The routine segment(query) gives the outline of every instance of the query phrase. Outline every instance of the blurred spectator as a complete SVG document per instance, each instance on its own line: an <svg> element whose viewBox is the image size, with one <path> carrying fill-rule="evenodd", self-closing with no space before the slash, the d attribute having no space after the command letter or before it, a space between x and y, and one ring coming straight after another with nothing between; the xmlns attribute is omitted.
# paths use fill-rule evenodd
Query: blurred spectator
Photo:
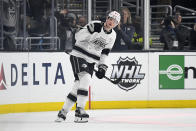
<svg viewBox="0 0 196 131"><path fill-rule="evenodd" d="M65 46L67 37L66 30L67 22L66 24L66 19L68 11L67 9L63 9L63 10L55 12L55 16L57 19L57 35L60 39L60 50L64 51L65 50Z"/></svg>
<svg viewBox="0 0 196 131"><path fill-rule="evenodd" d="M72 51L73 45L75 42L75 35L77 28L76 24L77 20L77 16L73 13L68 13L67 16L66 23L67 21L66 31L67 39L66 37L65 51L69 53L70 52Z"/></svg>
<svg viewBox="0 0 196 131"><path fill-rule="evenodd" d="M2 18L1 17L3 24L3 36L4 34L3 46L5 50L16 50L17 46L16 48L16 41L15 39L17 31L16 28L17 21L18 15L16 7L16 1L12 0L4 0L2 1L3 5L3 9Z"/></svg>
<svg viewBox="0 0 196 131"><path fill-rule="evenodd" d="M46 17L46 16L45 12L47 8L48 10L51 6L50 0L37 0L39 1L33 0L27 0L27 15L33 19L38 21L42 19L44 18L42 17Z"/></svg>
<svg viewBox="0 0 196 131"><path fill-rule="evenodd" d="M164 26L160 34L160 42L164 43L164 48L162 49L167 50L174 50L179 48L178 44L178 40L177 39L175 26L174 21L171 16L167 16L161 24L164 25Z"/></svg>
<svg viewBox="0 0 196 131"><path fill-rule="evenodd" d="M65 9L63 10L59 11L61 12L56 12L55 15L57 19L58 23L58 28L57 26L58 31L57 29L58 36L60 39L60 50L67 52L70 52L72 49L74 42L75 44L74 40L74 36L77 28L76 21L77 23L77 16L73 13L67 12L69 11Z"/></svg>
<svg viewBox="0 0 196 131"><path fill-rule="evenodd" d="M48 29L49 24L48 19L44 12L45 12L46 9L50 8L51 5L50 4L47 0L41 0L37 1L33 0L27 0L27 26L28 32L30 35L31 37L31 35L35 36L36 35L48 33L49 30Z"/></svg>
<svg viewBox="0 0 196 131"><path fill-rule="evenodd" d="M188 41L190 34L190 28L186 26L185 27L182 23L182 17L180 13L180 12L177 11L175 14L175 19L174 17L175 24L176 34L178 41L179 45L178 49L181 50L185 49L184 48L184 46L188 45Z"/></svg>
<svg viewBox="0 0 196 131"><path fill-rule="evenodd" d="M196 20L193 28L190 32L190 50L196 50Z"/></svg>
<svg viewBox="0 0 196 131"><path fill-rule="evenodd" d="M135 28L135 33L136 33L138 37L142 37L143 35L143 30L142 26L143 26L141 23L141 17L136 15L133 21L133 25Z"/></svg>
<svg viewBox="0 0 196 131"><path fill-rule="evenodd" d="M114 51L118 51L127 50L131 47L132 49L132 40L135 30L136 29L132 26L131 13L128 8L122 8L121 11L121 16L122 14L121 21L118 26L114 29L116 31L117 35L116 40L114 46L112 50Z"/></svg>
<svg viewBox="0 0 196 131"><path fill-rule="evenodd" d="M186 45L188 45L188 42L190 34L190 28L182 24L182 17L179 11L178 10L175 14L174 18L170 16L166 17L162 22L161 24L163 29L160 36L160 40L163 44L164 42L164 50L183 50Z"/></svg>
<svg viewBox="0 0 196 131"><path fill-rule="evenodd" d="M84 27L87 23L87 21L85 17L84 16L80 16L78 19L77 27L78 25L79 29L80 27Z"/></svg>
<svg viewBox="0 0 196 131"><path fill-rule="evenodd" d="M143 49L144 44L143 39L143 33L144 29L143 31L143 25L141 21L141 17L136 15L134 19L133 20L133 26L135 27L135 31L134 35L132 39L132 42L134 46L134 48L139 50ZM151 38L150 40L150 45L151 43Z"/></svg>
<svg viewBox="0 0 196 131"><path fill-rule="evenodd" d="M32 37L45 37L49 36L49 14L46 14L47 11L51 8L51 4L49 0L37 0L39 1L31 0L27 0L27 31L29 36ZM47 40L39 39L32 39L31 41L32 45L31 46L31 50L39 50L43 48L50 48L49 45L44 45L43 47L42 43ZM34 47L33 45L34 43Z"/></svg>
<svg viewBox="0 0 196 131"><path fill-rule="evenodd" d="M176 11L174 20L176 21L176 26L180 25L182 21L182 17L179 11Z"/></svg>

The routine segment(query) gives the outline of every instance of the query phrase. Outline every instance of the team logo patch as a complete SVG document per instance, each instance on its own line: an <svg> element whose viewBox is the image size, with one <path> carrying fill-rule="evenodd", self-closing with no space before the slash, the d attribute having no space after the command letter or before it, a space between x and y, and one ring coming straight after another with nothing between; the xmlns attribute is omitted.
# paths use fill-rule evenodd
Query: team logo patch
<svg viewBox="0 0 196 131"><path fill-rule="evenodd" d="M95 50L99 51L103 49L104 49L107 44L105 39L101 37L97 37L99 38L94 39L91 41L94 45Z"/></svg>
<svg viewBox="0 0 196 131"><path fill-rule="evenodd" d="M138 62L135 58L135 57L130 59L129 57L123 58L120 57L118 61L117 60L117 64L112 64L113 68L111 76L111 79L115 80L119 78L122 78L120 83L117 85L122 89L128 91L135 88L139 83L140 85L140 82L143 78L144 80L145 75L144 73L140 73L140 72L142 65L138 64Z"/></svg>
<svg viewBox="0 0 196 131"><path fill-rule="evenodd" d="M87 68L87 64L82 64L83 69L84 68Z"/></svg>

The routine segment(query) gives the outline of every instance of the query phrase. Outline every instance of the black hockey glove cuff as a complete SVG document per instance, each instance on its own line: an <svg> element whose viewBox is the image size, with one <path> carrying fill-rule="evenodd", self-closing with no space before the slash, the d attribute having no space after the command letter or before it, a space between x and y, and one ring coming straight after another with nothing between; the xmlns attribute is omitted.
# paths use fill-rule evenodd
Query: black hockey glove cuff
<svg viewBox="0 0 196 131"><path fill-rule="evenodd" d="M108 67L107 65L102 64L98 66L98 71L96 73L97 78L102 79L104 77Z"/></svg>

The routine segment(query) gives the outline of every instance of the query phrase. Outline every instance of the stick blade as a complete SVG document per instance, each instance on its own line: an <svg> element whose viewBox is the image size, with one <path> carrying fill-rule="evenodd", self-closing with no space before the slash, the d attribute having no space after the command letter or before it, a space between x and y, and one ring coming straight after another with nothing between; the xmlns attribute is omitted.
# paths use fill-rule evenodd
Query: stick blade
<svg viewBox="0 0 196 131"><path fill-rule="evenodd" d="M121 80L121 78L119 78L113 81L110 81L114 84L119 84Z"/></svg>

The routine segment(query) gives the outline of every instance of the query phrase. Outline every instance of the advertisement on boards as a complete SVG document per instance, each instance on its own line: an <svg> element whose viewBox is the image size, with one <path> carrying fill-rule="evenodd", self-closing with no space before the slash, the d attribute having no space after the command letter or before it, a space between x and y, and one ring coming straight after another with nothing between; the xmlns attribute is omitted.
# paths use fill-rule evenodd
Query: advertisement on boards
<svg viewBox="0 0 196 131"><path fill-rule="evenodd" d="M159 58L159 89L185 89L196 90L196 62L194 61L196 58L196 56L192 55L160 55Z"/></svg>
<svg viewBox="0 0 196 131"><path fill-rule="evenodd" d="M73 84L74 79L71 66L69 60L69 56L64 53L40 53L37 52L33 53L1 53L0 58L0 95L1 99L0 100L0 104L31 102L64 101L65 96L70 91Z"/></svg>
<svg viewBox="0 0 196 131"><path fill-rule="evenodd" d="M114 81L120 78L121 80L118 84L114 84L105 79L100 80L95 77L97 76L93 76L93 81L91 85L92 89L92 101L100 101L105 100L105 101L126 100L142 100L147 99L148 81L147 77L148 75L148 55L145 54L147 53L111 53L107 59L106 60L106 64L108 65L108 69L106 73L107 77Z"/></svg>
<svg viewBox="0 0 196 131"><path fill-rule="evenodd" d="M121 78L121 80L118 85L122 90L128 91L134 89L139 83L140 85L141 80L143 80L146 74L141 72L142 64L137 61L135 57L129 58L131 57L126 56L125 58L119 57L118 62L117 60L116 64L112 64L112 68L111 79L114 80Z"/></svg>

